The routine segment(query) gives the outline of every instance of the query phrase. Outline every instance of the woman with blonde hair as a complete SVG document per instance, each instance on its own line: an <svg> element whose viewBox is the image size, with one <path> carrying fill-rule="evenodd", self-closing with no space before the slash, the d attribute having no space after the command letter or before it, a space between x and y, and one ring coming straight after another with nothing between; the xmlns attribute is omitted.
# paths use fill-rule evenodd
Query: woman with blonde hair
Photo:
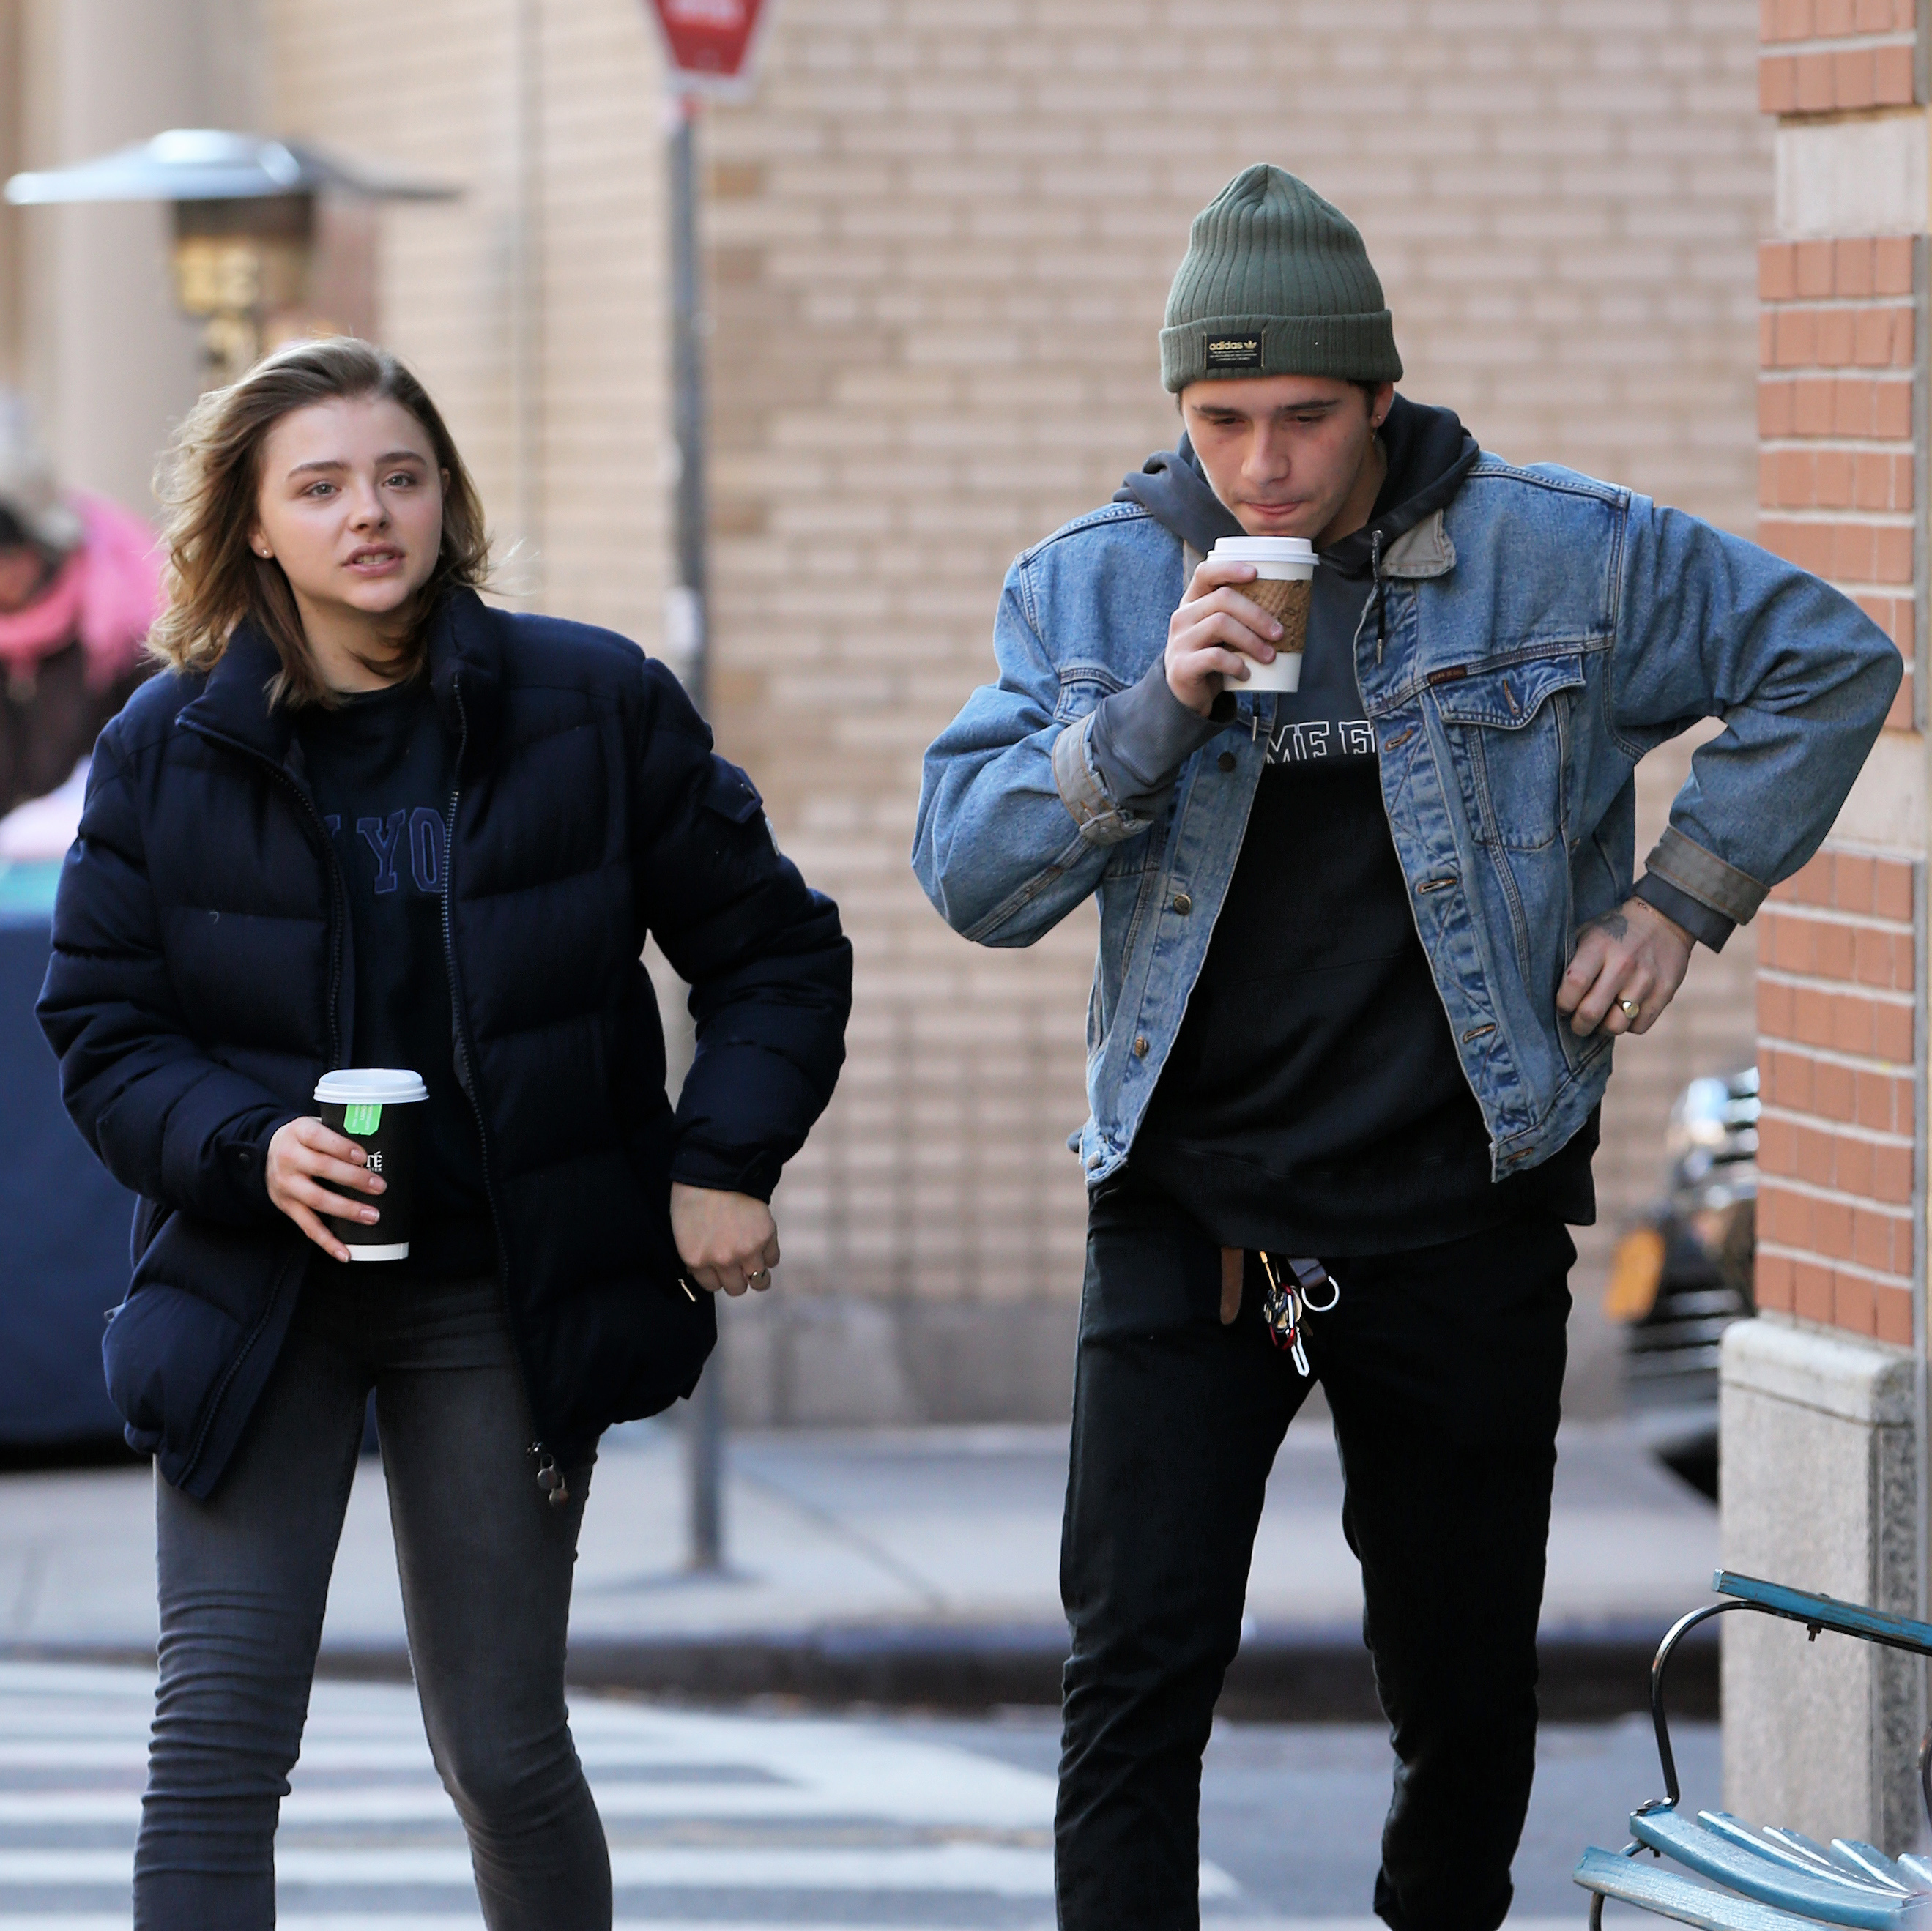
<svg viewBox="0 0 1932 1931"><path fill-rule="evenodd" d="M712 754L705 726L666 670L610 633L484 605L485 532L478 498L440 413L404 366L370 344L343 337L290 346L190 414L168 479L169 603L152 639L166 664L104 732L59 896L42 1016L74 1118L112 1174L140 1195L133 1282L104 1345L110 1386L132 1443L157 1458L161 1672L134 1884L141 1931L249 1931L274 1922L273 1831L298 1748L332 1566L373 1389L414 1671L434 1759L468 1833L484 1917L494 1931L604 1931L611 1921L608 1855L566 1723L562 1674L572 1559L598 1434L690 1392L716 1334L711 1292L764 1286L779 1254L768 1198L830 1093L842 1059L851 962L836 912L776 850L750 780ZM318 1077L342 1066L412 1069L426 1085L408 1258L355 1266L337 1226L380 1229L385 1186L357 1144L312 1117ZM642 949L649 933L692 987L698 1055L674 1108Z"/></svg>

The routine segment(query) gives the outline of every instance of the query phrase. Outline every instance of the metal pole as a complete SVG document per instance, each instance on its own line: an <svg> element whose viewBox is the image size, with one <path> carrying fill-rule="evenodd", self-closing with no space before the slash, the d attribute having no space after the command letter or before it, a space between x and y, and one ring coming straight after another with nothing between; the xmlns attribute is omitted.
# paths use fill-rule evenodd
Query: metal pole
<svg viewBox="0 0 1932 1931"><path fill-rule="evenodd" d="M544 94L542 0L513 0L514 100L512 124L514 169L511 230L510 364L515 531L512 553L518 564L516 593L527 598L538 596L544 588L544 453L543 128Z"/></svg>
<svg viewBox="0 0 1932 1931"><path fill-rule="evenodd" d="M718 1573L724 1568L722 1481L724 1426L721 1348L714 1353L690 1399L686 1447L689 1524L687 1567L694 1573Z"/></svg>
<svg viewBox="0 0 1932 1931"><path fill-rule="evenodd" d="M695 706L704 712L708 699L708 582L704 393L696 214L694 130L698 103L689 96L675 103L670 144L674 432L677 456L674 524L678 599L682 604L680 673Z"/></svg>
<svg viewBox="0 0 1932 1931"><path fill-rule="evenodd" d="M675 503L676 592L666 614L676 613L680 676L700 712L706 708L708 685L708 643L705 421L694 138L697 102L687 96L675 103L669 145L672 289L673 421L678 461ZM724 1567L722 1474L724 1426L721 1353L715 1353L689 1402L686 1438L688 1523L688 1567L694 1571L717 1571Z"/></svg>

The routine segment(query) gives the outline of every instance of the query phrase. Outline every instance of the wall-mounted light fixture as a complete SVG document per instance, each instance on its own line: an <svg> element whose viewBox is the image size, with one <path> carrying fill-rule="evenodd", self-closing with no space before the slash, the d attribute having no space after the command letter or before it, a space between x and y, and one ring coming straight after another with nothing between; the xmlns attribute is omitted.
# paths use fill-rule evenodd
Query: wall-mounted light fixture
<svg viewBox="0 0 1932 1931"><path fill-rule="evenodd" d="M373 175L305 145L216 130L175 130L70 167L16 174L5 184L5 199L18 205L155 199L172 204L172 262L178 304L200 322L208 385L232 382L278 340L304 332L374 333L374 208L385 200L448 200L460 191L447 185Z"/></svg>

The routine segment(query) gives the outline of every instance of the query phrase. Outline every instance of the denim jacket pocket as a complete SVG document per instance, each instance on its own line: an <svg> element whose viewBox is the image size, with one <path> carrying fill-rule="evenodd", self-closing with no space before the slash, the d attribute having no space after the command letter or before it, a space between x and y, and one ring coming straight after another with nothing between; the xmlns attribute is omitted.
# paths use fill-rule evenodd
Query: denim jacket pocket
<svg viewBox="0 0 1932 1931"><path fill-rule="evenodd" d="M1059 689L1054 712L1054 721L1064 724L1074 721L1094 711L1105 697L1125 688L1125 681L1107 667L1087 661L1063 666L1059 673Z"/></svg>
<svg viewBox="0 0 1932 1931"><path fill-rule="evenodd" d="M1570 741L1569 694L1586 688L1583 653L1566 651L1509 661L1491 668L1456 667L1430 673L1426 681L1473 822L1483 842L1515 850L1540 850L1561 836Z"/></svg>

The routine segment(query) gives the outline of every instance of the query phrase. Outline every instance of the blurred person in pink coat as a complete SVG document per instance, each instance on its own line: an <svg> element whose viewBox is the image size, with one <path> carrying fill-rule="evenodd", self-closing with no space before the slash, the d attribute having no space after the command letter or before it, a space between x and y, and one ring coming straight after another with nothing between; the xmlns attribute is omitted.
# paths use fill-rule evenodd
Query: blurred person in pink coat
<svg viewBox="0 0 1932 1931"><path fill-rule="evenodd" d="M152 531L144 521L102 497L60 488L20 400L0 390L0 816L61 786L149 669L141 647L159 604L159 562Z"/></svg>

